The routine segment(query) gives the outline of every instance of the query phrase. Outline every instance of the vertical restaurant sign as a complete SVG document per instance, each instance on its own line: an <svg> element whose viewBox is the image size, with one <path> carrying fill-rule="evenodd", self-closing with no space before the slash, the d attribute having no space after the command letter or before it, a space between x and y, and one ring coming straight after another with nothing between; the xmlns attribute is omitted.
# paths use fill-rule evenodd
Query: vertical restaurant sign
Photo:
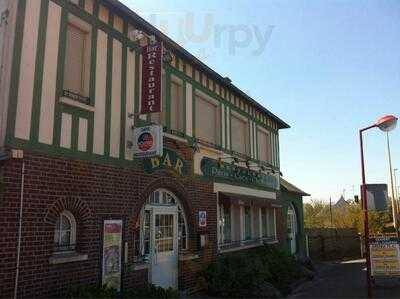
<svg viewBox="0 0 400 299"><path fill-rule="evenodd" d="M161 112L161 80L162 58L162 43L158 41L154 43L150 43L146 46L142 48L143 61L142 64L142 89L141 108L140 113L143 114L153 113L157 112Z"/></svg>
<svg viewBox="0 0 400 299"><path fill-rule="evenodd" d="M121 273L122 251L122 220L104 220L103 235L103 246L102 269L102 284L105 286L116 289L119 292L121 288Z"/></svg>

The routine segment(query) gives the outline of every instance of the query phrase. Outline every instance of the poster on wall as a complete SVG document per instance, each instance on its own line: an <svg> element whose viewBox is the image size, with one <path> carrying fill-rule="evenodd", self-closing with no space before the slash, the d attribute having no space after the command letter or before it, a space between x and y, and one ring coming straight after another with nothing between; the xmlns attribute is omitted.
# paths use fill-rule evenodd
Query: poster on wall
<svg viewBox="0 0 400 299"><path fill-rule="evenodd" d="M104 220L103 235L103 247L102 270L102 285L115 289L120 292L121 285L121 281L122 237L122 220Z"/></svg>
<svg viewBox="0 0 400 299"><path fill-rule="evenodd" d="M207 216L206 211L199 211L199 227L206 227L207 225Z"/></svg>
<svg viewBox="0 0 400 299"><path fill-rule="evenodd" d="M392 237L382 236L380 237L374 237L370 239L370 250L371 262L372 276L400 276L400 256L399 239L396 237Z"/></svg>

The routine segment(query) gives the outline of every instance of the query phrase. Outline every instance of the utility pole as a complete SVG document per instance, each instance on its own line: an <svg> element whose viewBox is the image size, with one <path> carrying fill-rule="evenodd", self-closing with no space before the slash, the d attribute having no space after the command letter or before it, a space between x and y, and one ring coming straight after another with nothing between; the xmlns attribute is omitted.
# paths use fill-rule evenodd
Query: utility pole
<svg viewBox="0 0 400 299"><path fill-rule="evenodd" d="M332 203L331 198L330 196L329 202L330 212L330 216L331 228L333 228L333 222L332 207Z"/></svg>
<svg viewBox="0 0 400 299"><path fill-rule="evenodd" d="M389 138L389 132L386 132L387 146L388 153L389 167L390 172L391 192L392 197L391 195L392 208L393 220L393 224L395 228L396 231L398 231L397 222L397 212L398 214L397 207L397 203L395 199L394 183L393 176L393 171L391 157L390 145Z"/></svg>

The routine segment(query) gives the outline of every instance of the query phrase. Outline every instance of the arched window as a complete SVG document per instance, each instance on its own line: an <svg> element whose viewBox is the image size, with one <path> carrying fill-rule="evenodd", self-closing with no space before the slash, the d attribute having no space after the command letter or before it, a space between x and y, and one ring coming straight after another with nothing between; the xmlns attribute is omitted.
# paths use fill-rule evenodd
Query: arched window
<svg viewBox="0 0 400 299"><path fill-rule="evenodd" d="M178 238L179 250L184 250L188 249L188 230L186 218L183 208L178 198L171 192L165 189L158 189L151 193L140 213L140 217L136 226L137 228L135 235L135 257L146 256L150 254L151 238L151 206L176 206L178 214L177 225L178 223Z"/></svg>
<svg viewBox="0 0 400 299"><path fill-rule="evenodd" d="M75 250L76 232L76 222L74 216L68 210L64 210L57 219L55 227L55 231L54 240L55 246L54 248L56 252L60 252L73 251Z"/></svg>

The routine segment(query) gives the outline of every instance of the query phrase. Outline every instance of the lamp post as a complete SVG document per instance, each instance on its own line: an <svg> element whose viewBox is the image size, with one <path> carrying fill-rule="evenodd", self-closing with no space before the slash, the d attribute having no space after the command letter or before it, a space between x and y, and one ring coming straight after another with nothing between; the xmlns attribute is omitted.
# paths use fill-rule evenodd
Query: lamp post
<svg viewBox="0 0 400 299"><path fill-rule="evenodd" d="M397 123L397 117L390 115L381 118L373 125L359 130L360 145L361 163L362 185L361 189L362 193L362 197L364 220L365 249L366 255L366 264L367 272L366 270L367 280L367 290L368 298L372 298L371 270L370 259L369 236L368 208L367 195L366 185L365 168L364 154L363 141L363 132L373 128L377 127L383 131L388 132L394 129Z"/></svg>

